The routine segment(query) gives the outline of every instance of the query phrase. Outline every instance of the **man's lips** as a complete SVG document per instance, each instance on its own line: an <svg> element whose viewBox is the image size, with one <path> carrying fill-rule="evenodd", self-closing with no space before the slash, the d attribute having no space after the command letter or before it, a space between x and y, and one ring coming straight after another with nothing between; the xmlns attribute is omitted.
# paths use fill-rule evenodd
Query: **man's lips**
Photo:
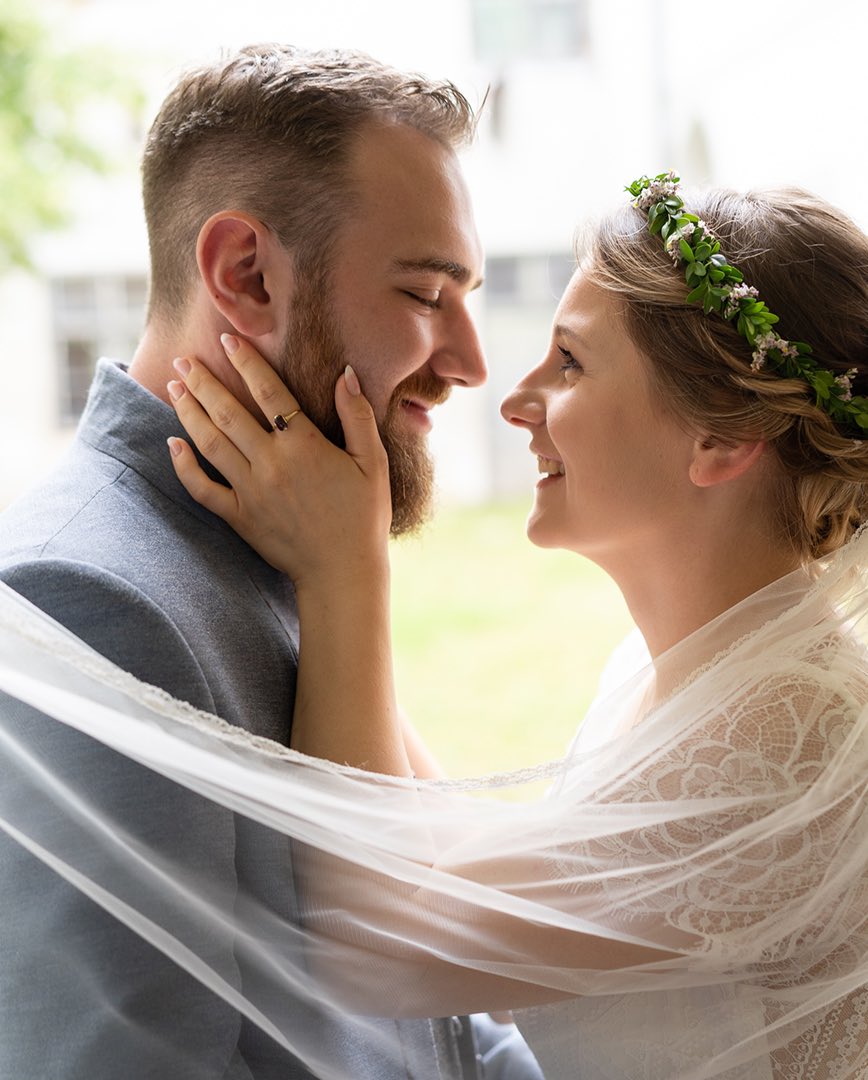
<svg viewBox="0 0 868 1080"><path fill-rule="evenodd" d="M416 398L402 398L402 405L406 408L415 409L427 413L437 404Z"/></svg>
<svg viewBox="0 0 868 1080"><path fill-rule="evenodd" d="M393 397L403 405L415 406L427 411L447 401L451 393L451 387L448 382L432 374L425 375L420 373L404 381L395 391Z"/></svg>
<svg viewBox="0 0 868 1080"><path fill-rule="evenodd" d="M435 407L446 402L450 396L451 386L447 382L432 374L419 373L397 388L392 398L392 409L412 422L416 426L430 431L432 423L429 413Z"/></svg>
<svg viewBox="0 0 868 1080"><path fill-rule="evenodd" d="M428 429L433 425L428 411L434 406L432 404L415 398L404 398L401 402L401 408L404 414L410 418L415 423Z"/></svg>

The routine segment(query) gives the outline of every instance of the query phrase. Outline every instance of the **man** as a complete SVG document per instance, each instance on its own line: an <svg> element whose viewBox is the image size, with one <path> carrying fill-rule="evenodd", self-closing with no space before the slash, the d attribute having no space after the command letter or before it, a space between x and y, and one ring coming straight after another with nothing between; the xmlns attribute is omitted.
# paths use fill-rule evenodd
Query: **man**
<svg viewBox="0 0 868 1080"><path fill-rule="evenodd" d="M253 733L288 744L299 634L291 585L224 525L185 495L171 468L165 438L181 433L166 393L174 356L195 353L244 400L250 401L219 346L220 332L242 333L267 356L323 431L338 439L332 396L336 374L351 362L374 405L390 455L396 534L418 526L427 513L432 471L425 443L429 408L445 399L453 385L477 386L485 377L484 359L465 302L481 278L481 250L455 152L472 134L473 111L454 87L400 74L358 54L314 54L273 46L246 49L219 65L187 75L165 101L149 136L142 164L152 266L147 327L129 369L101 361L75 444L51 480L7 512L0 523L0 577L125 670ZM0 1078L216 1077L274 1080L309 1076L308 1068L255 1023L9 840L0 849L0 918L8 915L0 982ZM287 922L295 917L290 850L267 829L213 807L68 730L32 718L31 743L50 767L129 824L131 843L155 844L190 868L217 874L243 903L262 905ZM467 1020L383 1022L370 1039L298 1002L273 999L238 957L214 956L214 969L280 1028L281 1015L296 1008L335 1074L364 1079L475 1077L474 1049Z"/></svg>

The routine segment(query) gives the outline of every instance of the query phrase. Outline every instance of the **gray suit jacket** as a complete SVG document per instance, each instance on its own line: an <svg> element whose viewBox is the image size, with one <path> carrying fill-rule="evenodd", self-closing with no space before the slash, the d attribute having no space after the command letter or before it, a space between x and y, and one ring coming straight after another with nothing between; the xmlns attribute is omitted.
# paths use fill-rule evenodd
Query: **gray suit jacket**
<svg viewBox="0 0 868 1080"><path fill-rule="evenodd" d="M225 525L189 497L174 476L165 442L170 434L182 434L173 411L109 362L101 361L74 444L51 478L0 516L0 578L124 669L257 735L288 744L297 660L297 623L292 586ZM4 935L0 982L0 1080L76 1080L224 1078L235 1080L292 1080L309 1074L265 1033L11 841L0 843L0 920L30 906L30 926L22 941ZM146 842L154 840L191 868L217 869L230 889L238 884L285 919L293 919L295 899L287 841L266 829L219 808L78 735L36 715L26 719L28 742L79 785L98 777L98 797L122 815L127 793L134 787L148 815L136 814L129 827ZM312 1015L309 1022L346 1065L346 1076L358 1080L443 1080L475 1074L468 1026L452 1020L382 1023L402 1040L403 1066L386 1061L343 1026ZM232 957L214 958L254 998L249 971ZM295 1001L264 1002L273 1013L302 1007Z"/></svg>

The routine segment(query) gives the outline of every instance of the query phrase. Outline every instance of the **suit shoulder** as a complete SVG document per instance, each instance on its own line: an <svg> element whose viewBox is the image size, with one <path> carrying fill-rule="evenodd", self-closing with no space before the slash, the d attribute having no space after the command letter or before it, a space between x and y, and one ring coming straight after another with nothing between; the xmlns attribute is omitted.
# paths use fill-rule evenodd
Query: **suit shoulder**
<svg viewBox="0 0 868 1080"><path fill-rule="evenodd" d="M214 711L214 702L203 672L193 652L170 615L134 584L107 569L75 559L45 557L21 560L0 568L0 580L111 661L138 678L208 711Z"/></svg>
<svg viewBox="0 0 868 1080"><path fill-rule="evenodd" d="M48 476L9 504L0 514L0 565L23 558L34 557L50 550L60 537L71 533L74 539L60 553L74 557L87 554L87 545L93 541L92 522L93 509L107 492L113 489L127 469L123 463L74 444Z"/></svg>

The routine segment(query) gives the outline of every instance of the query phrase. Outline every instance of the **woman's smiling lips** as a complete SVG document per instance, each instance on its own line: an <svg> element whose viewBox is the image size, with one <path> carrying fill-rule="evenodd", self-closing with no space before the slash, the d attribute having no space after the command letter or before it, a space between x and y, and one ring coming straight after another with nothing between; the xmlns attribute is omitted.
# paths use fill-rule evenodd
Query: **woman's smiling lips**
<svg viewBox="0 0 868 1080"><path fill-rule="evenodd" d="M564 467L563 462L543 455L537 454L538 473L542 474L536 486L538 489L555 484L564 476Z"/></svg>
<svg viewBox="0 0 868 1080"><path fill-rule="evenodd" d="M564 475L564 467L562 462L539 455L537 455L538 467L539 473L550 475Z"/></svg>

